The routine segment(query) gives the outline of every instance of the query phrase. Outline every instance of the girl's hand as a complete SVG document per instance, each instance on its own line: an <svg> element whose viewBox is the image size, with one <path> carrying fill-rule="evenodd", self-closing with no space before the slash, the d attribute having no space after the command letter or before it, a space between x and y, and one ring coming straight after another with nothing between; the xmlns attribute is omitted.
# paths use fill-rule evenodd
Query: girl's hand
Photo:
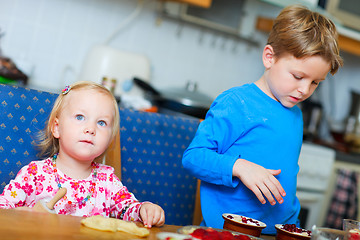
<svg viewBox="0 0 360 240"><path fill-rule="evenodd" d="M143 221L144 226L150 228L153 226L161 226L165 223L165 219L164 210L159 206L158 205L147 202L146 202L144 203L143 203L140 209L140 216Z"/></svg>
<svg viewBox="0 0 360 240"><path fill-rule="evenodd" d="M281 170L275 170L267 169L257 164L251 162L244 159L237 159L233 167L233 176L238 177L243 183L246 186L256 195L258 199L262 204L266 203L264 196L267 198L271 205L275 205L276 203L275 198L280 204L283 203L283 198L286 194L280 183L274 176L275 176L281 173Z"/></svg>
<svg viewBox="0 0 360 240"><path fill-rule="evenodd" d="M31 211L35 211L31 208L29 207L25 207L23 206L21 207L17 207L14 209L19 210Z"/></svg>

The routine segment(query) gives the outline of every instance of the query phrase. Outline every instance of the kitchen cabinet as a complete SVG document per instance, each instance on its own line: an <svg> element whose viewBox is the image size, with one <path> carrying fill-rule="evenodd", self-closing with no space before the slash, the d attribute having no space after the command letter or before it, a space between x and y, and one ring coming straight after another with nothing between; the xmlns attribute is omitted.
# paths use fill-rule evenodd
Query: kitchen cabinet
<svg viewBox="0 0 360 240"><path fill-rule="evenodd" d="M337 29L339 33L339 37L338 41L340 49L347 52L355 55L360 56L360 33L354 30L352 30L345 28L341 26L337 26ZM266 32L270 32L271 29L273 24L274 19L259 16L257 19L256 25L256 29L262 31Z"/></svg>
<svg viewBox="0 0 360 240"><path fill-rule="evenodd" d="M199 28L201 32L199 39L201 43L205 32L213 32L220 37L225 39L238 40L244 42L252 46L259 47L259 42L255 39L253 35L256 16L253 12L253 8L257 6L256 1L242 0L212 0L211 5L207 8L202 8L191 6L187 4L179 4L180 1L174 4L173 0L166 0L159 9L160 17L169 20L175 20L182 26L184 23L192 25ZM182 31L182 27L177 34L180 35ZM215 39L212 44L215 45Z"/></svg>
<svg viewBox="0 0 360 240"><path fill-rule="evenodd" d="M211 6L212 0L165 0L168 1L172 1L176 2L185 3L191 5L193 5L205 8L209 8Z"/></svg>

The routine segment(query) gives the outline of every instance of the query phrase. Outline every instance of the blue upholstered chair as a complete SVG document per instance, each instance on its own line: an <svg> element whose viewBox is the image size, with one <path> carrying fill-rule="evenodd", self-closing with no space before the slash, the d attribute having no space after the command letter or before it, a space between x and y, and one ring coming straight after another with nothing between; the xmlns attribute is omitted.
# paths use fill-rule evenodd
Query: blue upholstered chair
<svg viewBox="0 0 360 240"><path fill-rule="evenodd" d="M35 136L39 130L43 129L57 95L51 93L33 90L25 88L0 84L0 194L8 182L14 178L21 167L29 163L30 161L38 159L36 155L38 152L34 145Z"/></svg>
<svg viewBox="0 0 360 240"><path fill-rule="evenodd" d="M165 209L167 224L186 225L192 224L197 186L197 180L188 173L182 166L182 155L195 134L199 121L194 118L187 118L151 113L134 111L127 109L120 109L120 124L121 152L118 138L114 145L114 149L108 153L105 163L113 166L124 184L141 201L150 201L158 204ZM19 87L4 85L0 84L0 194L8 182L14 178L21 167L36 159L38 151L34 144L35 137L39 130L43 130L57 95L50 93Z"/></svg>
<svg viewBox="0 0 360 240"><path fill-rule="evenodd" d="M183 225L191 225L193 222L193 217L197 184L197 179L190 175L182 166L182 157L183 153L190 143L194 136L199 123L198 119L144 112L134 111L127 109L120 109L120 131L121 153L121 176L123 184L141 201L150 201L159 205L164 209L166 217L166 224Z"/></svg>

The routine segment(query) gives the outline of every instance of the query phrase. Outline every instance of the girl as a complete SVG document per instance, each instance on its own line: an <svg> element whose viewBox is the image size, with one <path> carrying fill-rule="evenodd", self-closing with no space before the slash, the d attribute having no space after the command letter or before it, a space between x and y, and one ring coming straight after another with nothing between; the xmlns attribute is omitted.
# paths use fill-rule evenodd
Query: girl
<svg viewBox="0 0 360 240"><path fill-rule="evenodd" d="M99 84L88 82L79 82L65 88L56 100L48 121L47 126L41 136L41 140L39 144L41 148L41 154L45 154L49 157L41 161L34 161L21 169L14 180L10 181L0 196L0 208L21 208L30 209L40 200L49 201L60 188L67 187L67 194L57 202L54 208L56 213L87 217L95 215L111 216L125 220L142 221L146 227L163 225L165 220L163 209L159 206L148 202L140 203L136 199L119 180L112 167L98 163L103 157L119 129L119 113L116 101L111 92Z"/></svg>

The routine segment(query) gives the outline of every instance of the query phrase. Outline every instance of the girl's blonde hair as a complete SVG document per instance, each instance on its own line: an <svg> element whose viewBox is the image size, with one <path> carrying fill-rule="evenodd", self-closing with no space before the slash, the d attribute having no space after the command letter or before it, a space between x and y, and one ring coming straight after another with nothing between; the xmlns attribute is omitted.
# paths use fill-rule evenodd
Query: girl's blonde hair
<svg viewBox="0 0 360 240"><path fill-rule="evenodd" d="M114 120L113 122L111 140L114 139L119 130L119 111L116 99L113 95L108 89L101 85L97 83L85 81L79 81L65 88L61 94L60 93L55 102L46 125L45 129L39 133L38 140L38 146L40 150L39 156L44 157L54 156L53 155L59 152L59 140L53 136L52 131L55 122L55 118L59 117L60 114L64 106L64 102L67 97L67 93L71 91L84 90L95 90L108 96L112 99L113 104L114 108ZM107 150L94 160L101 162L107 151Z"/></svg>
<svg viewBox="0 0 360 240"><path fill-rule="evenodd" d="M343 64L343 61L339 53L340 52L337 41L338 35L335 25L331 20L317 12L314 12L303 6L297 5L293 5L284 8L275 20L273 27L268 38L268 44L272 46L276 57L278 58L285 54L290 54L297 58L307 57L316 55L322 57L331 64L330 74L334 75L337 71Z"/></svg>

